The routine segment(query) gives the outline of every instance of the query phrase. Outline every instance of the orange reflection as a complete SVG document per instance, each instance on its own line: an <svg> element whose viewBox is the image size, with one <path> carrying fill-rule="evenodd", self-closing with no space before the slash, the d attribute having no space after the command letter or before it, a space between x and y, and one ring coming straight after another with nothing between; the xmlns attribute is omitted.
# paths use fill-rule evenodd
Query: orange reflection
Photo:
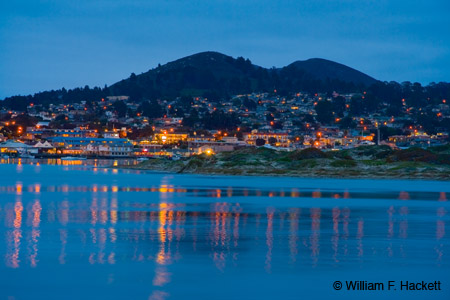
<svg viewBox="0 0 450 300"><path fill-rule="evenodd" d="M17 198L14 208L14 215L13 228L12 232L7 232L7 240L9 245L6 256L6 266L13 268L18 268L20 263L19 257L21 244L22 234L21 226L22 224L22 218L23 206L21 200L21 198Z"/></svg>
<svg viewBox="0 0 450 300"><path fill-rule="evenodd" d="M31 267L36 267L37 265L38 246L38 242L40 235L39 224L40 226L40 219L42 208L39 200L36 200L33 205L32 208L32 213L33 217L32 224L31 239L30 243L31 243L30 263Z"/></svg>
<svg viewBox="0 0 450 300"><path fill-rule="evenodd" d="M32 207L33 218L32 225L34 227L39 227L40 221L40 219L42 208L39 200L36 200Z"/></svg>
<svg viewBox="0 0 450 300"><path fill-rule="evenodd" d="M22 193L23 187L22 182L21 184L20 182L16 184L16 193L17 195L21 195Z"/></svg>
<svg viewBox="0 0 450 300"><path fill-rule="evenodd" d="M300 195L299 191L296 189L292 189L291 192L291 197L299 197Z"/></svg>
<svg viewBox="0 0 450 300"><path fill-rule="evenodd" d="M99 213L100 219L100 223L102 224L106 224L108 219L107 201L106 197L101 199L100 210L100 215Z"/></svg>
<svg viewBox="0 0 450 300"><path fill-rule="evenodd" d="M16 201L16 203L14 207L15 217L13 225L15 229L20 229L22 222L22 218L23 206L21 201L20 199Z"/></svg>
<svg viewBox="0 0 450 300"><path fill-rule="evenodd" d="M162 201L159 205L159 225L158 232L160 243L160 248L156 258L156 262L161 265L169 263L171 256L170 246L170 242L172 239L172 231L171 226L173 222L173 211L172 206ZM166 242L168 246L166 251Z"/></svg>
<svg viewBox="0 0 450 300"><path fill-rule="evenodd" d="M155 276L152 283L153 283L154 286L163 286L168 283L170 282L170 274L165 267L157 267Z"/></svg>
<svg viewBox="0 0 450 300"><path fill-rule="evenodd" d="M118 207L117 198L113 197L111 201L110 210L110 220L113 225L117 223L118 217Z"/></svg>
<svg viewBox="0 0 450 300"><path fill-rule="evenodd" d="M64 226L68 223L69 219L69 205L67 200L63 200L61 203L60 212L60 223Z"/></svg>
<svg viewBox="0 0 450 300"><path fill-rule="evenodd" d="M97 212L98 208L97 203L97 198L93 196L90 208L91 216L91 224L94 225L97 223L98 216Z"/></svg>

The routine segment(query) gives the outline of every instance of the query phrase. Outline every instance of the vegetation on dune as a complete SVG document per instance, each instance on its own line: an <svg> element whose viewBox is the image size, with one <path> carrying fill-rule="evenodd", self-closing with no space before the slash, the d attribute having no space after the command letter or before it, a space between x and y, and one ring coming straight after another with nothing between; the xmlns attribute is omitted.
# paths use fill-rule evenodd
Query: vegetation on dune
<svg viewBox="0 0 450 300"><path fill-rule="evenodd" d="M256 148L244 148L236 151L220 153L214 156L198 155L184 160L174 161L163 159L154 159L140 164L133 168L184 173L221 174L232 175L260 175L318 177L349 177L382 178L413 178L450 179L450 162L448 149L443 147L429 150L417 148L405 150L393 150L386 146L366 146L348 150L325 152L315 148L304 149L291 152L278 152L264 147Z"/></svg>

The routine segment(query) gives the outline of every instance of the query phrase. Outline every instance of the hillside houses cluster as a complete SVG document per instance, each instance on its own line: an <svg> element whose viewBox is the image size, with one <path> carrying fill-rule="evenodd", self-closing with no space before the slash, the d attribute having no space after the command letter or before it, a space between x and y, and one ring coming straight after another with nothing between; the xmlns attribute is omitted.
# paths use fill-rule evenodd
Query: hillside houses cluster
<svg viewBox="0 0 450 300"><path fill-rule="evenodd" d="M332 150L356 147L363 145L386 144L392 147L430 146L448 143L448 132L444 129L432 134L427 133L421 125L413 122L412 116L414 108L404 103L401 116L395 118L384 113L350 114L350 105L353 94L342 95L312 94L298 93L288 98L278 96L274 93L254 93L246 95L235 95L227 101L216 102L204 97L195 97L188 99L156 100L146 108L142 103L136 103L128 96L107 97L98 102L83 101L71 104L51 104L47 107L30 104L25 111L1 110L0 115L0 149L3 155L13 156L30 155L45 157L77 156L98 157L188 156L205 153L210 154L232 150L242 147L267 147L282 151L289 151L300 148L313 147ZM318 107L321 103L333 101L337 97L341 97L343 110L339 113L331 112L331 121L325 123L318 120ZM449 105L444 102L430 109L440 118L450 118ZM352 126L341 126L342 122L352 122Z"/></svg>

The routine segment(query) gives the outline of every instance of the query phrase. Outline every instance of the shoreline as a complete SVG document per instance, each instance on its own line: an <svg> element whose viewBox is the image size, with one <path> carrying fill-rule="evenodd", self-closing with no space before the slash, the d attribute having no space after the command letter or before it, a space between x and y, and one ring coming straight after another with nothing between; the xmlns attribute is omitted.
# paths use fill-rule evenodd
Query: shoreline
<svg viewBox="0 0 450 300"><path fill-rule="evenodd" d="M280 170L273 172L268 171L264 172L243 172L242 170L238 171L235 169L224 170L220 171L208 169L209 170L188 170L182 171L174 169L159 167L153 167L138 165L120 165L116 166L98 166L97 168L111 169L116 170L145 171L153 173L180 175L201 175L205 176L210 175L214 176L245 177L264 177L283 178L316 179L351 179L374 180L405 180L428 181L437 181L441 182L450 181L450 170L447 172L440 172L436 174L436 172L404 173L393 173L386 172L374 174L370 174L366 172L354 173L356 172L348 173L337 172L341 170L334 170L334 172L330 172L330 170L316 170L301 172L280 172ZM48 165L57 167L59 165ZM86 165L91 167L94 168L94 166Z"/></svg>
<svg viewBox="0 0 450 300"><path fill-rule="evenodd" d="M428 162L414 158L414 161L392 161L392 155L386 158L380 158L380 153L387 150L379 147L370 147L363 149L357 149L358 153L335 153L325 153L317 149L286 153L282 153L264 149L254 149L220 153L215 156L200 155L181 160L174 161L165 159L152 159L133 166L116 166L121 169L144 170L176 174L186 174L240 176L283 177L316 178L376 179L427 180L450 181L450 165L445 162L443 163Z"/></svg>
<svg viewBox="0 0 450 300"><path fill-rule="evenodd" d="M126 170L148 171L158 173L180 175L206 175L219 176L242 177L273 177L280 178L285 177L289 178L310 179L353 179L376 180L405 180L428 181L450 181L450 174L447 176L424 176L424 174L411 176L411 174L390 174L374 175L358 174L356 175L329 173L319 174L313 172L307 173L269 173L271 172L263 173L246 173L224 172L206 172L202 171L190 172L180 172L171 170L152 168L144 168L136 166L120 166L110 167L112 168Z"/></svg>

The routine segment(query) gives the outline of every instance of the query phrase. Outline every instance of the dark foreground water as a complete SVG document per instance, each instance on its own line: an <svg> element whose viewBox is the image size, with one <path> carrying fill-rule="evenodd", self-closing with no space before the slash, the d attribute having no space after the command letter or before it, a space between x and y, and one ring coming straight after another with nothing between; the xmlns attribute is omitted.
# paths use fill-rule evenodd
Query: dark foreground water
<svg viewBox="0 0 450 300"><path fill-rule="evenodd" d="M344 180L173 175L104 169L98 166L32 165L0 164L0 299L323 299L333 298L450 299L450 206L446 199L450 196L450 184L446 182L377 180ZM346 291L346 281L383 282L385 291ZM400 291L401 282L441 282L440 291ZM337 292L333 287L334 281L341 281L344 286ZM388 291L388 281L393 281L394 286Z"/></svg>

